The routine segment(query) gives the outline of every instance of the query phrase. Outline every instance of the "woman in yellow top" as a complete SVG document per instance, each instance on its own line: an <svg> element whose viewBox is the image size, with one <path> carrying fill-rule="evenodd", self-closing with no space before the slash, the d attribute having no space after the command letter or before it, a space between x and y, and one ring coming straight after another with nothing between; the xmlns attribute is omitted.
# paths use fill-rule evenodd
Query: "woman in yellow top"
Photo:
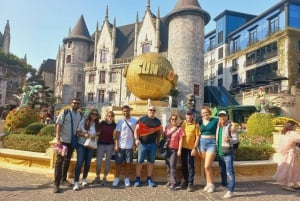
<svg viewBox="0 0 300 201"><path fill-rule="evenodd" d="M181 188L184 189L188 188L186 190L190 192L193 191L194 175L195 171L194 164L194 156L196 155L197 151L196 151L199 141L200 133L199 124L195 122L193 116L193 112L189 110L186 113L186 119L182 124L181 126L185 134L182 138L181 162L181 163L183 178L183 180L181 184Z"/></svg>

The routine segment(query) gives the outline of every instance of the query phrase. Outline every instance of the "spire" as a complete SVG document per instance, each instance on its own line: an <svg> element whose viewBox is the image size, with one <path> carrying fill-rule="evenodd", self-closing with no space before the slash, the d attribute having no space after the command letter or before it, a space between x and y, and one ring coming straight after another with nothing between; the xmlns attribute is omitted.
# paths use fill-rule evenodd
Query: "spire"
<svg viewBox="0 0 300 201"><path fill-rule="evenodd" d="M136 23L140 22L139 21L139 15L137 11L136 18Z"/></svg>
<svg viewBox="0 0 300 201"><path fill-rule="evenodd" d="M106 10L105 21L108 21L108 6L107 4Z"/></svg>
<svg viewBox="0 0 300 201"><path fill-rule="evenodd" d="M148 12L150 9L150 0L147 0L147 3L146 8Z"/></svg>
<svg viewBox="0 0 300 201"><path fill-rule="evenodd" d="M91 38L87 27L84 19L83 15L81 15L75 26L71 32L70 32L68 37L69 39L71 38L75 38L79 39L78 38L87 40L91 41Z"/></svg>
<svg viewBox="0 0 300 201"><path fill-rule="evenodd" d="M206 25L210 20L210 16L206 11L202 9L198 1L199 0L177 0L177 2L173 10L168 15L168 21L170 21L170 18L174 16L175 14L179 14L179 13L183 15L185 14L189 14L193 13L195 15L201 15L204 20Z"/></svg>
<svg viewBox="0 0 300 201"><path fill-rule="evenodd" d="M160 18L160 8L158 6L157 17L158 18Z"/></svg>
<svg viewBox="0 0 300 201"><path fill-rule="evenodd" d="M4 53L8 54L10 51L10 29L9 20L7 20L7 21L3 35L3 41L2 48Z"/></svg>

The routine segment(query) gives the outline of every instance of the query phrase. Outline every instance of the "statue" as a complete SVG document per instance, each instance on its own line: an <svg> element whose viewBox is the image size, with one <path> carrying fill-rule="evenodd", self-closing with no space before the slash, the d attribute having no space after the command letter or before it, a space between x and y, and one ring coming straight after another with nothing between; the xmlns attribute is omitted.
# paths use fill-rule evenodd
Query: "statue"
<svg viewBox="0 0 300 201"><path fill-rule="evenodd" d="M23 87L22 88L23 93L22 94L20 97L16 95L14 96L17 97L20 101L20 106L18 107L27 107L29 103L30 99L30 98L33 94L34 93L38 92L38 88L39 89L43 87L40 85L29 86L27 83L28 82L25 82Z"/></svg>
<svg viewBox="0 0 300 201"><path fill-rule="evenodd" d="M268 104L268 102L266 98L265 97L265 91L263 87L259 87L256 98L255 103L256 109L261 113L266 113L266 108Z"/></svg>
<svg viewBox="0 0 300 201"><path fill-rule="evenodd" d="M194 120L200 124L202 120L201 118L200 111L196 109L196 99L194 94L188 94L187 96L186 94L185 105L184 103L179 111L179 115L181 119L185 119L185 114L187 110L189 110L193 111L194 119Z"/></svg>

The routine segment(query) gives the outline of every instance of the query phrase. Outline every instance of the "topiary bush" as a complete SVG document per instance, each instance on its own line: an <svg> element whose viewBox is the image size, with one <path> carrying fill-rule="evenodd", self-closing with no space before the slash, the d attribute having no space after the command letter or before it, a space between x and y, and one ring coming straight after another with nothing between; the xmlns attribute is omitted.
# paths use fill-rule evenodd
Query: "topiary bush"
<svg viewBox="0 0 300 201"><path fill-rule="evenodd" d="M34 122L36 123L33 123L29 125L23 130L22 134L31 134L35 135L39 133L42 128L45 127L45 124L38 122Z"/></svg>
<svg viewBox="0 0 300 201"><path fill-rule="evenodd" d="M49 124L45 126L40 130L40 131L39 135L44 136L50 136L54 137L55 135L55 124Z"/></svg>
<svg viewBox="0 0 300 201"><path fill-rule="evenodd" d="M266 137L270 137L271 136L273 131L274 131L272 120L275 117L271 114L263 113L253 113L249 118L247 122L247 135L260 136Z"/></svg>
<svg viewBox="0 0 300 201"><path fill-rule="evenodd" d="M5 132L9 132L17 130L20 128L24 128L28 126L30 124L36 122L38 122L40 119L37 112L34 110L28 107L20 107L12 110L8 113L4 126L4 130Z"/></svg>
<svg viewBox="0 0 300 201"><path fill-rule="evenodd" d="M46 149L49 148L49 141L53 140L53 137L51 136L38 136L34 135L16 134L9 134L4 136L3 135L2 142L4 147L6 148L20 150L28 151L45 153Z"/></svg>
<svg viewBox="0 0 300 201"><path fill-rule="evenodd" d="M275 152L274 148L270 146L241 146L235 151L234 156L235 154L235 160L238 161L248 161L265 160L269 160Z"/></svg>

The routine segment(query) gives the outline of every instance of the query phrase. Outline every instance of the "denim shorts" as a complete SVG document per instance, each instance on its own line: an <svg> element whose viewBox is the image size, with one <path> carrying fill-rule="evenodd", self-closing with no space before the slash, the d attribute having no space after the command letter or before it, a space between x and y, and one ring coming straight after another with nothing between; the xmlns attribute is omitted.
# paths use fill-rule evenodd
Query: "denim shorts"
<svg viewBox="0 0 300 201"><path fill-rule="evenodd" d="M211 152L215 153L217 152L216 139L200 138L200 141L198 149L201 151L199 152Z"/></svg>
<svg viewBox="0 0 300 201"><path fill-rule="evenodd" d="M133 149L119 149L119 151L115 153L115 162L116 164L127 163L132 163L133 161Z"/></svg>
<svg viewBox="0 0 300 201"><path fill-rule="evenodd" d="M156 152L156 143L147 144L143 144L141 142L138 146L138 154L137 163L144 163L145 157L147 157L147 162L150 163L154 164L155 160Z"/></svg>

